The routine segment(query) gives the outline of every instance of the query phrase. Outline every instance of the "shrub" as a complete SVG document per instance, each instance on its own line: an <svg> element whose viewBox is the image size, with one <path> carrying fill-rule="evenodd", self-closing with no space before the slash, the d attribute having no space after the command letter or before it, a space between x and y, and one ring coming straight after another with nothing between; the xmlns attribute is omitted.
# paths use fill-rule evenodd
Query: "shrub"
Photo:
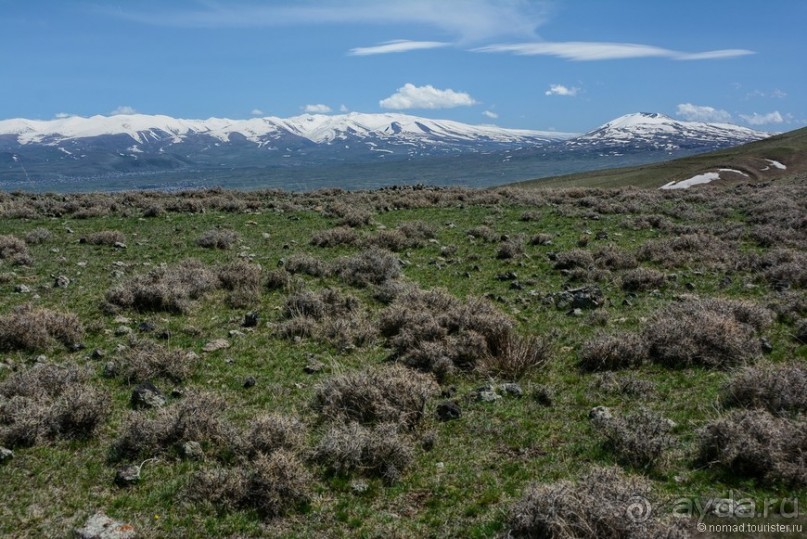
<svg viewBox="0 0 807 539"><path fill-rule="evenodd" d="M655 385L652 381L643 379L632 373L628 373L618 374L611 371L607 371L597 376L593 384L595 388L599 389L608 393L614 393L626 396L639 397L646 397L652 395L656 390Z"/></svg>
<svg viewBox="0 0 807 539"><path fill-rule="evenodd" d="M296 418L272 413L261 415L251 421L246 438L247 452L253 456L260 453L267 455L280 450L298 451L304 446L306 435L306 427Z"/></svg>
<svg viewBox="0 0 807 539"><path fill-rule="evenodd" d="M723 267L734 259L739 250L733 245L711 235L698 233L681 235L673 238L664 238L656 240L648 240L638 249L637 254L639 260L652 262L667 268L680 267L692 264L698 264L713 268Z"/></svg>
<svg viewBox="0 0 807 539"><path fill-rule="evenodd" d="M310 241L311 245L322 247L351 246L356 245L359 241L359 236L354 229L346 226L341 226L317 232L313 235Z"/></svg>
<svg viewBox="0 0 807 539"><path fill-rule="evenodd" d="M227 298L227 303L234 308L243 308L253 304L258 301L261 286L262 270L261 266L244 260L240 260L221 266L218 271L218 275L219 281L222 287L230 292Z"/></svg>
<svg viewBox="0 0 807 539"><path fill-rule="evenodd" d="M579 360L580 365L584 370L591 371L614 370L639 366L646 360L648 349L642 336L635 333L624 333L612 335L601 333L585 343L580 351Z"/></svg>
<svg viewBox="0 0 807 539"><path fill-rule="evenodd" d="M629 476L617 467L595 468L576 482L562 481L551 484L536 484L528 487L522 497L511 506L509 514L510 536L517 538L573 538L580 539L666 537L689 537L683 530L679 536L671 531L687 525L682 522L666 522L659 520L655 513L647 513L655 504L649 480L639 476Z"/></svg>
<svg viewBox="0 0 807 539"><path fill-rule="evenodd" d="M622 248L614 246L607 246L598 249L593 252L594 262L598 267L611 270L620 270L633 269L638 266L638 262L635 256L630 252Z"/></svg>
<svg viewBox="0 0 807 539"><path fill-rule="evenodd" d="M266 286L268 290L276 290L287 289L291 283L291 276L288 271L281 269L279 270L273 270L268 272L267 275Z"/></svg>
<svg viewBox="0 0 807 539"><path fill-rule="evenodd" d="M401 274L401 263L398 257L388 251L373 247L358 254L350 257L342 257L335 262L334 271L341 279L352 286L363 287L373 284L377 285L396 278Z"/></svg>
<svg viewBox="0 0 807 539"><path fill-rule="evenodd" d="M13 447L34 445L43 439L83 439L91 437L107 415L109 407L108 396L90 384L88 372L74 365L61 366L50 364L40 364L24 371L13 374L0 384L0 444Z"/></svg>
<svg viewBox="0 0 807 539"><path fill-rule="evenodd" d="M234 244L238 242L240 238L239 234L234 231L225 229L211 229L206 232L196 240L196 244L201 247L219 249L223 250L230 249Z"/></svg>
<svg viewBox="0 0 807 539"><path fill-rule="evenodd" d="M571 249L573 250L558 253L555 260L555 269L564 269L568 270L577 268L586 269L590 267L594 264L594 257L590 251L583 249Z"/></svg>
<svg viewBox="0 0 807 539"><path fill-rule="evenodd" d="M180 313L187 313L192 305L192 301L200 298L206 293L215 289L219 283L217 275L202 263L193 259L188 259L174 266L161 266L144 275L135 276L128 282L114 287L107 292L106 299L109 303L117 306L145 311L162 311Z"/></svg>
<svg viewBox="0 0 807 539"><path fill-rule="evenodd" d="M727 385L724 391L724 402L730 406L740 406L748 408L764 408L774 414L780 414L788 412L797 413L807 412L807 366L800 364L794 363L790 364L745 367L736 373Z"/></svg>
<svg viewBox="0 0 807 539"><path fill-rule="evenodd" d="M285 262L284 267L287 272L292 274L301 273L316 277L324 276L328 273L326 266L321 259L305 254L294 254Z"/></svg>
<svg viewBox="0 0 807 539"><path fill-rule="evenodd" d="M22 350L32 351L46 349L58 342L68 347L79 344L84 335L84 329L77 316L71 313L63 313L43 308L35 308L30 305L23 305L15 308L10 315L0 316L0 350L7 351Z"/></svg>
<svg viewBox="0 0 807 539"><path fill-rule="evenodd" d="M348 474L353 472L382 478L388 485L398 480L413 458L413 447L410 440L399 433L397 424L382 423L372 427L366 427L354 422L343 425L334 425L323 436L314 451L314 459L334 474Z"/></svg>
<svg viewBox="0 0 807 539"><path fill-rule="evenodd" d="M227 511L238 509L255 509L263 518L271 518L283 515L306 504L310 498L312 477L295 455L281 450L268 455L260 455L253 462L233 469L220 468L203 470L195 474L189 484L187 491L190 499L198 502L207 501L220 509Z"/></svg>
<svg viewBox="0 0 807 539"><path fill-rule="evenodd" d="M482 360L479 366L481 372L505 378L511 380L519 380L527 374L543 367L551 359L551 345L548 341L536 335L522 336L512 333L508 333L501 343L497 343L497 355L489 355Z"/></svg>
<svg viewBox="0 0 807 539"><path fill-rule="evenodd" d="M110 457L114 460L139 457L151 457L173 449L178 449L183 443L193 441L225 451L232 446L234 440L232 429L223 421L222 414L227 405L221 397L206 393L195 393L186 396L179 402L170 406L158 409L155 413L136 411L130 412L118 438L113 444Z"/></svg>
<svg viewBox="0 0 807 539"><path fill-rule="evenodd" d="M191 374L198 357L192 353L178 349L171 349L147 339L132 339L129 344L129 348L123 351L116 367L122 379L129 384L137 384L141 382L158 378L163 378L174 383L179 383L188 378Z"/></svg>
<svg viewBox="0 0 807 539"><path fill-rule="evenodd" d="M323 417L334 420L347 421L357 421L364 424L383 423L395 423L407 428L413 428L422 418L426 401L437 392L437 386L431 376L415 372L398 365L371 368L364 371L351 372L331 377L316 388L314 399L314 408Z"/></svg>
<svg viewBox="0 0 807 539"><path fill-rule="evenodd" d="M38 244L43 243L48 240L51 236L51 232L47 229L42 227L38 227L28 232L25 236L25 242L28 244Z"/></svg>
<svg viewBox="0 0 807 539"><path fill-rule="evenodd" d="M763 410L737 410L707 424L699 433L700 458L704 462L720 466L733 475L756 478L771 484L782 482L794 487L807 487L807 454L804 450L807 445L807 420L800 418L792 419L778 418Z"/></svg>
<svg viewBox="0 0 807 539"><path fill-rule="evenodd" d="M531 246L540 245L551 245L554 236L552 234L544 233L540 233L535 235L531 238L529 242Z"/></svg>
<svg viewBox="0 0 807 539"><path fill-rule="evenodd" d="M666 282L666 275L659 271L649 268L640 267L624 272L621 277L621 286L623 290L630 292L637 292L663 288Z"/></svg>
<svg viewBox="0 0 807 539"><path fill-rule="evenodd" d="M414 367L434 371L437 364L448 362L451 366L466 370L472 370L477 362L490 355L496 356L502 353L501 347L513 327L513 322L487 301L475 298L462 302L442 290L421 291L416 289L402 294L388 307L382 311L379 325L382 334L393 349L396 358Z"/></svg>
<svg viewBox="0 0 807 539"><path fill-rule="evenodd" d="M126 239L124 234L122 232L114 230L106 230L89 234L85 237L81 238L80 242L95 245L104 245L111 246L117 243L125 243Z"/></svg>
<svg viewBox="0 0 807 539"><path fill-rule="evenodd" d="M31 265L32 259L28 251L26 243L22 240L13 235L0 235L0 260L9 260L12 264L19 265Z"/></svg>
<svg viewBox="0 0 807 539"><path fill-rule="evenodd" d="M594 422L595 429L605 438L607 447L613 451L619 460L636 467L648 468L656 465L664 452L673 445L674 441L670 434L673 425L669 420L654 412L644 409L640 410L623 418L619 417L602 418Z"/></svg>
<svg viewBox="0 0 807 539"><path fill-rule="evenodd" d="M648 345L649 357L654 361L673 367L685 367L693 365L722 368L750 361L760 354L760 342L755 332L769 324L772 318L770 312L752 303L718 299L690 299L682 302L669 305L653 316L643 335Z"/></svg>
<svg viewBox="0 0 807 539"><path fill-rule="evenodd" d="M524 254L524 248L522 244L514 240L510 240L501 243L497 251L496 258L502 260L515 258Z"/></svg>
<svg viewBox="0 0 807 539"><path fill-rule="evenodd" d="M469 236L489 242L493 242L499 240L499 235L493 230L489 227L485 225L480 225L469 230L465 233Z"/></svg>
<svg viewBox="0 0 807 539"><path fill-rule="evenodd" d="M369 224L373 215L368 209L340 202L330 205L326 211L326 215L338 217L337 225L357 228Z"/></svg>

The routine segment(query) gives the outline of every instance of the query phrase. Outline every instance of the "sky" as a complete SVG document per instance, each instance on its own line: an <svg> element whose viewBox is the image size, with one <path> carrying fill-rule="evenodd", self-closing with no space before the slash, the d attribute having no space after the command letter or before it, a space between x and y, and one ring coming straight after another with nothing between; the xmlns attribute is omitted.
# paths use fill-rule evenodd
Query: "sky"
<svg viewBox="0 0 807 539"><path fill-rule="evenodd" d="M199 119L325 114L393 112L513 128L583 133L619 116L634 112L659 112L681 120L728 122L767 131L787 131L807 125L807 31L807 0L429 0L131 0L0 0L0 118L48 119L73 115L140 113Z"/></svg>

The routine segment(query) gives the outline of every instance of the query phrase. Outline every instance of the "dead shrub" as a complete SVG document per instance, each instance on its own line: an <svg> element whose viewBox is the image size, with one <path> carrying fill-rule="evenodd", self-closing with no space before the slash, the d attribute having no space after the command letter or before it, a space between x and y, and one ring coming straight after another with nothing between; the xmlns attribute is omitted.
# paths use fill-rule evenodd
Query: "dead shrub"
<svg viewBox="0 0 807 539"><path fill-rule="evenodd" d="M126 239L124 234L122 232L115 230L105 230L90 234L80 239L80 243L85 243L93 245L100 245L113 246L117 243L125 243Z"/></svg>
<svg viewBox="0 0 807 539"><path fill-rule="evenodd" d="M655 393L656 387L652 381L643 379L632 373L616 373L612 371L607 371L598 375L593 384L594 387L607 393L612 393L632 397L647 397Z"/></svg>
<svg viewBox="0 0 807 539"><path fill-rule="evenodd" d="M352 246L357 244L360 238L354 229L346 226L337 227L317 232L311 237L310 244L318 247Z"/></svg>
<svg viewBox="0 0 807 539"><path fill-rule="evenodd" d="M520 220L524 222L539 221L542 217L540 212L536 210L527 210L520 215Z"/></svg>
<svg viewBox="0 0 807 539"><path fill-rule="evenodd" d="M431 376L415 372L399 365L390 365L361 371L350 372L331 377L316 388L313 404L315 410L324 418L342 421L357 421L364 424L385 423L395 423L407 428L413 428L422 418L426 401L437 392L437 385Z"/></svg>
<svg viewBox="0 0 807 539"><path fill-rule="evenodd" d="M621 287L624 291L631 292L639 292L663 288L666 283L666 275L662 272L650 268L640 267L625 272L620 276Z"/></svg>
<svg viewBox="0 0 807 539"><path fill-rule="evenodd" d="M84 335L84 328L75 314L58 312L43 308L36 308L27 304L13 308L12 313L0 317L0 350L6 351L23 350L31 351L47 349L58 342L68 347L79 344Z"/></svg>
<svg viewBox="0 0 807 539"><path fill-rule="evenodd" d="M163 378L174 383L180 383L190 376L198 359L196 355L190 352L178 349L171 349L147 339L132 339L129 344L129 348L124 351L116 363L116 367L121 378L128 384L137 384L141 382L158 378Z"/></svg>
<svg viewBox="0 0 807 539"><path fill-rule="evenodd" d="M510 380L519 380L529 373L533 372L543 367L550 360L552 348L548 340L536 335L523 336L513 333L508 333L504 338L504 342L497 344L496 348L498 353L494 355L487 355L480 363L478 367L481 372L489 375L493 375Z"/></svg>
<svg viewBox="0 0 807 539"><path fill-rule="evenodd" d="M655 513L645 514L650 509L647 505L655 507L650 481L640 476L630 476L617 467L595 468L575 482L565 480L550 484L534 484L527 488L522 497L510 507L509 515L510 535L516 538L533 538L592 539L613 538L640 539L648 537L690 537L684 530L677 536L672 530L687 525L677 521L667 522L659 520Z"/></svg>
<svg viewBox="0 0 807 539"><path fill-rule="evenodd" d="M186 313L191 309L193 300L199 299L206 293L215 289L219 284L218 276L200 261L192 259L187 259L174 266L161 266L152 270L146 274L133 277L130 281L114 287L107 292L106 297L107 302L120 307L131 308L141 311L162 311L178 313Z"/></svg>
<svg viewBox="0 0 807 539"><path fill-rule="evenodd" d="M261 286L262 274L262 266L243 260L238 260L221 266L218 271L218 277L222 288L229 291L227 298L228 305L234 308L244 308L253 304L258 301Z"/></svg>
<svg viewBox="0 0 807 539"><path fill-rule="evenodd" d="M0 235L0 260L8 260L13 264L26 266L31 265L33 261L28 251L27 244L21 239L13 235Z"/></svg>
<svg viewBox="0 0 807 539"><path fill-rule="evenodd" d="M159 409L154 412L132 411L126 420L117 439L112 446L110 457L113 461L139 457L150 457L164 453L172 449L177 451L183 443L193 441L200 443L205 449L226 452L234 442L234 434L222 416L227 404L220 396L207 393L194 393L186 396L178 403Z"/></svg>
<svg viewBox="0 0 807 539"><path fill-rule="evenodd" d="M326 265L322 260L313 256L305 254L296 254L289 257L284 264L284 269L289 273L293 274L302 273L314 277L322 277L328 273Z"/></svg>
<svg viewBox="0 0 807 539"><path fill-rule="evenodd" d="M192 478L187 488L187 497L193 501L210 503L222 511L232 511L238 509L254 509L264 518L271 518L283 515L303 506L310 500L312 477L297 457L281 449L269 455L260 455L253 462L231 469L224 468L206 469L196 473Z"/></svg>
<svg viewBox="0 0 807 539"><path fill-rule="evenodd" d="M500 348L513 328L513 322L487 301L475 298L462 302L441 289L425 291L416 289L402 294L388 307L382 311L379 324L381 332L395 352L393 356L411 366L433 372L437 364L449 364L464 370L472 370L477 362L490 355L496 356L502 352Z"/></svg>
<svg viewBox="0 0 807 539"><path fill-rule="evenodd" d="M760 366L747 366L738 371L732 378L724 390L724 402L729 406L739 406L749 408L763 408L774 414L797 413L807 412L807 367L801 364L794 363L787 364Z"/></svg>
<svg viewBox="0 0 807 539"><path fill-rule="evenodd" d="M325 216L338 217L337 225L342 226L346 226L356 228L370 224L371 219L373 215L371 211L365 208L340 202L329 205L325 212Z"/></svg>
<svg viewBox="0 0 807 539"><path fill-rule="evenodd" d="M533 246L540 245L544 246L548 245L552 245L552 241L554 237L552 234L544 233L540 233L535 235L530 239L529 244Z"/></svg>
<svg viewBox="0 0 807 539"><path fill-rule="evenodd" d="M720 299L704 299L695 298L669 305L654 315L643 333L650 359L671 367L686 367L694 365L717 368L722 368L747 362L757 357L761 351L757 332L768 325L772 320L771 312L752 303Z"/></svg>
<svg viewBox="0 0 807 539"><path fill-rule="evenodd" d="M610 245L598 249L593 252L594 262L597 266L603 269L616 270L622 270L633 269L638 266L638 262L635 256L630 252L625 249Z"/></svg>
<svg viewBox="0 0 807 539"><path fill-rule="evenodd" d="M473 238L481 239L488 242L494 242L498 240L500 236L494 230L489 227L485 225L480 225L470 229L465 233L469 236Z"/></svg>
<svg viewBox="0 0 807 539"><path fill-rule="evenodd" d="M238 233L234 231L225 229L211 229L206 232L196 240L196 244L200 247L225 250L229 249L241 239Z"/></svg>
<svg viewBox="0 0 807 539"><path fill-rule="evenodd" d="M635 467L650 468L658 464L664 452L674 444L674 439L670 434L673 425L671 421L652 411L645 409L641 409L635 413L622 417L601 418L594 423L595 429L604 437L607 447L612 450L620 461Z"/></svg>
<svg viewBox="0 0 807 539"><path fill-rule="evenodd" d="M334 264L334 273L338 275L340 279L353 286L364 287L372 284L376 285L399 277L401 272L401 260L391 252L373 247L353 256L339 258Z"/></svg>
<svg viewBox="0 0 807 539"><path fill-rule="evenodd" d="M674 237L647 241L637 250L637 256L639 260L658 264L666 268L681 267L696 264L711 268L720 268L730 263L739 251L736 246L711 235L699 233L694 234L690 233Z"/></svg>
<svg viewBox="0 0 807 539"><path fill-rule="evenodd" d="M25 236L25 242L30 245L31 244L39 244L43 243L48 240L51 236L51 232L47 229L42 227L38 227L28 232Z"/></svg>
<svg viewBox="0 0 807 539"><path fill-rule="evenodd" d="M269 271L267 274L266 287L270 291L287 289L291 285L292 278L289 272L282 269Z"/></svg>
<svg viewBox="0 0 807 539"><path fill-rule="evenodd" d="M509 241L502 242L499 247L496 254L496 258L500 260L504 260L516 258L524 254L524 248L521 242L514 240L507 240Z"/></svg>
<svg viewBox="0 0 807 539"><path fill-rule="evenodd" d="M92 437L99 425L106 419L109 408L109 399L107 395L90 384L88 371L73 365L40 364L10 376L0 384L0 445L13 447L33 445L44 439L84 439Z"/></svg>
<svg viewBox="0 0 807 539"><path fill-rule="evenodd" d="M332 473L339 475L348 474L355 472L364 475L382 478L388 485L397 481L413 459L414 451L411 440L398 432L398 425L393 423L382 423L369 428L353 421L347 424L334 425L326 432L314 450L314 460L323 465Z"/></svg>
<svg viewBox="0 0 807 539"><path fill-rule="evenodd" d="M647 358L648 349L643 337L639 334L626 332L619 334L610 334L600 333L585 343L582 348L579 355L579 363L582 369L589 371L615 370L636 367L642 364Z"/></svg>
<svg viewBox="0 0 807 539"><path fill-rule="evenodd" d="M246 438L246 452L253 456L260 453L267 455L280 450L295 451L301 450L305 444L306 434L306 427L298 418L272 413L259 416L251 421Z"/></svg>
<svg viewBox="0 0 807 539"><path fill-rule="evenodd" d="M556 254L554 269L566 270L577 269L575 268L587 269L594 265L594 257L590 251L583 249L574 249Z"/></svg>
<svg viewBox="0 0 807 539"><path fill-rule="evenodd" d="M763 410L736 410L709 423L699 431L699 441L700 457L703 462L720 466L733 475L756 478L770 484L783 483L793 487L803 487L807 485L807 454L804 450L807 445L807 421L803 418L778 418Z"/></svg>

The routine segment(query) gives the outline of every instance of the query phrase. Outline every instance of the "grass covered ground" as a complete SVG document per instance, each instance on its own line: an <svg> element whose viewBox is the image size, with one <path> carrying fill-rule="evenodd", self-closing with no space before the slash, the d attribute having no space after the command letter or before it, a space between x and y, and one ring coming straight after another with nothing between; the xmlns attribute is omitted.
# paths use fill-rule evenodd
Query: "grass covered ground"
<svg viewBox="0 0 807 539"><path fill-rule="evenodd" d="M807 296L807 199L803 180L787 186L767 185L666 192L651 190L473 190L408 188L354 193L327 191L308 193L202 191L176 194L0 195L0 446L14 451L0 466L0 535L14 537L67 536L97 510L133 526L142 537L585 537L699 536L693 521L672 518L679 499L793 499L807 508ZM133 391L148 381L159 393L156 408L132 399ZM791 523L789 505L774 504L767 522ZM654 508L650 518L630 518L640 495ZM136 465L140 480L127 485L115 474Z"/></svg>

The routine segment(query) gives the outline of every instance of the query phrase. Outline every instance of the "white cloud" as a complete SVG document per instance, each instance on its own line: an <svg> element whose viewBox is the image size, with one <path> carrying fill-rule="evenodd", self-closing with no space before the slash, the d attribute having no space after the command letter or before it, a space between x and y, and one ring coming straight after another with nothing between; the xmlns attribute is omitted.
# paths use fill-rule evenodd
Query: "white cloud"
<svg viewBox="0 0 807 539"><path fill-rule="evenodd" d="M255 108L251 110L250 114L254 116L260 116L264 115L264 111L258 108Z"/></svg>
<svg viewBox="0 0 807 539"><path fill-rule="evenodd" d="M346 105L342 104L339 108L339 112L343 113L347 113L349 112L349 108Z"/></svg>
<svg viewBox="0 0 807 539"><path fill-rule="evenodd" d="M451 108L461 106L470 106L478 103L467 93L457 92L451 89L440 90L430 85L417 87L408 82L394 94L378 102L382 108L395 110L418 109L434 109Z"/></svg>
<svg viewBox="0 0 807 539"><path fill-rule="evenodd" d="M751 125L780 124L785 122L785 118L777 110L769 113L763 114L754 113L750 115L740 115L741 118Z"/></svg>
<svg viewBox="0 0 807 539"><path fill-rule="evenodd" d="M518 55L537 55L552 56L574 61L589 61L655 57L679 60L700 60L726 58L753 54L753 50L733 49L710 51L698 53L686 53L649 45L641 44L605 42L532 42L530 43L498 44L473 49L474 52L503 53L510 53Z"/></svg>
<svg viewBox="0 0 807 539"><path fill-rule="evenodd" d="M123 105L118 107L109 113L112 115L128 115L135 114L138 112L134 108L130 106Z"/></svg>
<svg viewBox="0 0 807 539"><path fill-rule="evenodd" d="M489 110L486 110L481 113L488 118L493 119L498 119L499 115L498 114L494 112Z"/></svg>
<svg viewBox="0 0 807 539"><path fill-rule="evenodd" d="M322 104L309 104L304 107L304 112L312 114L323 114L330 113L332 109L328 105Z"/></svg>
<svg viewBox="0 0 807 539"><path fill-rule="evenodd" d="M772 97L781 99L787 97L787 93L779 89L775 89L770 95Z"/></svg>
<svg viewBox="0 0 807 539"><path fill-rule="evenodd" d="M64 112L60 112L56 114L55 113L55 118L59 119L63 119L68 118L73 116L75 115L68 113Z"/></svg>
<svg viewBox="0 0 807 539"><path fill-rule="evenodd" d="M410 52L408 51L439 48L449 46L451 43L432 41L423 41L393 40L375 46L365 47L359 47L351 49L348 54L354 56L362 56L382 54Z"/></svg>
<svg viewBox="0 0 807 539"><path fill-rule="evenodd" d="M685 119L690 121L711 122L732 122L732 115L727 111L707 106L701 106L688 103L684 103L677 106L677 114Z"/></svg>
<svg viewBox="0 0 807 539"><path fill-rule="evenodd" d="M550 89L545 92L545 95L550 96L556 95L559 96L569 96L573 97L577 95L580 89L576 87L567 87L563 85L557 84L551 84Z"/></svg>

